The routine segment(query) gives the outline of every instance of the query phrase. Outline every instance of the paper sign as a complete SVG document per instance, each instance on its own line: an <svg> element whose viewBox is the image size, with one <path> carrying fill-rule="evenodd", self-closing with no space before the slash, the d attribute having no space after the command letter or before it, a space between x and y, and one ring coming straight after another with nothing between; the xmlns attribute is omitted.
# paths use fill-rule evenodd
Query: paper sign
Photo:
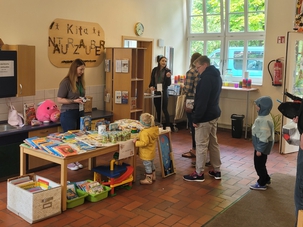
<svg viewBox="0 0 303 227"><path fill-rule="evenodd" d="M119 145L119 160L124 159L129 157L134 156L134 144L132 140L128 140L124 142L120 142Z"/></svg>

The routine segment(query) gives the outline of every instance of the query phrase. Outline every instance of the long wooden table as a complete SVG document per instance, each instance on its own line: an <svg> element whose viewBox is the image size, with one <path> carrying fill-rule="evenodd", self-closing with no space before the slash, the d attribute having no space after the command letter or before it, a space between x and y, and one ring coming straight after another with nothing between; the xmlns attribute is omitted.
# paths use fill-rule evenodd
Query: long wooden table
<svg viewBox="0 0 303 227"><path fill-rule="evenodd" d="M34 156L45 160L59 164L61 167L60 183L62 187L62 211L66 211L66 204L67 200L66 196L67 188L67 171L68 173L67 165L70 163L76 162L88 159L88 169L90 170L96 166L96 157L99 156L118 151L119 149L119 144L114 144L83 153L77 155L64 158L55 156L42 151L33 149L26 145L22 144L20 146L20 176L26 175L26 164L27 158L26 153L30 156ZM134 172L133 175L136 180L136 157L132 156L130 159L130 163L134 168Z"/></svg>

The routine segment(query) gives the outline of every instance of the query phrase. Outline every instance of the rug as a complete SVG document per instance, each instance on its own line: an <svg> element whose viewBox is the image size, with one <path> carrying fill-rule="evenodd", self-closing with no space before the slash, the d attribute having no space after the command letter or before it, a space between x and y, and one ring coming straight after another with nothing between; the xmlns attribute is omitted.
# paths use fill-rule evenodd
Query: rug
<svg viewBox="0 0 303 227"><path fill-rule="evenodd" d="M250 190L242 197L225 209L201 227L294 227L295 219L294 192L295 176L276 173L271 175L272 182L266 191Z"/></svg>

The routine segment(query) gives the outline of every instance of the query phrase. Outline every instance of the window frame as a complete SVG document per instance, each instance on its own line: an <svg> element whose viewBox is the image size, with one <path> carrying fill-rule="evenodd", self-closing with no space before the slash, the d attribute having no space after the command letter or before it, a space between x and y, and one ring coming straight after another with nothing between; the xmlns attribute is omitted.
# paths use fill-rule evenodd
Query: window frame
<svg viewBox="0 0 303 227"><path fill-rule="evenodd" d="M203 20L203 24L204 30L200 33L191 33L191 18L194 16L200 16L198 15L191 15L192 5L192 0L187 0L188 16L187 42L188 50L188 59L190 59L192 49L191 48L192 41L193 42L199 41L203 42L203 50L201 54L208 55L207 51L207 44L209 41L220 40L221 42L221 50L223 50L220 54L220 67L219 69L222 75L222 79L224 79L224 74L226 74L228 68L227 63L228 59L227 56L228 52L227 48L230 41L243 40L245 56L247 56L248 44L249 40L261 40L265 43L265 31L248 32L248 22L249 18L248 9L248 4L249 0L244 0L244 25L245 27L243 32L230 32L229 23L223 23L230 20L230 16L228 12L230 0L220 0L220 15L224 18L221 22L221 33L207 33L207 20ZM252 83L255 85L262 85L265 66L264 65L264 44L263 47L263 53L261 77L257 78L253 78ZM229 78L232 83L236 83L242 80L246 71L245 68L242 72L242 77L237 76ZM203 17L207 16L206 7L203 8ZM265 15L266 0L264 0L264 13ZM201 0L205 6L205 5L208 0ZM243 67L247 65L247 61L244 61ZM225 12L222 11L226 8ZM264 24L266 19L264 18Z"/></svg>

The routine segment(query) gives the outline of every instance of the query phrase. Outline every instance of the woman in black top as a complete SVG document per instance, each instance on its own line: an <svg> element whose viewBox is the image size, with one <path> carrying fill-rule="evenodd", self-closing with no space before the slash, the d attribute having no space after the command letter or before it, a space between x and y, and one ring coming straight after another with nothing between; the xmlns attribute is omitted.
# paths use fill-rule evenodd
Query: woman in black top
<svg viewBox="0 0 303 227"><path fill-rule="evenodd" d="M168 105L168 88L171 84L171 70L166 67L167 65L167 58L163 56L161 56L158 60L158 66L153 68L151 75L151 80L149 86L150 90L155 92L155 94L161 94L162 92L162 110L164 114L165 118L165 124L163 124L163 130L164 128L165 130L166 126L171 126L170 121L170 117L167 109ZM156 109L157 115L157 121L160 122L161 116L161 98L155 98L154 100L154 104ZM157 91L157 89L161 88L162 85L162 91L161 93L161 89ZM170 128L173 130L173 127Z"/></svg>

